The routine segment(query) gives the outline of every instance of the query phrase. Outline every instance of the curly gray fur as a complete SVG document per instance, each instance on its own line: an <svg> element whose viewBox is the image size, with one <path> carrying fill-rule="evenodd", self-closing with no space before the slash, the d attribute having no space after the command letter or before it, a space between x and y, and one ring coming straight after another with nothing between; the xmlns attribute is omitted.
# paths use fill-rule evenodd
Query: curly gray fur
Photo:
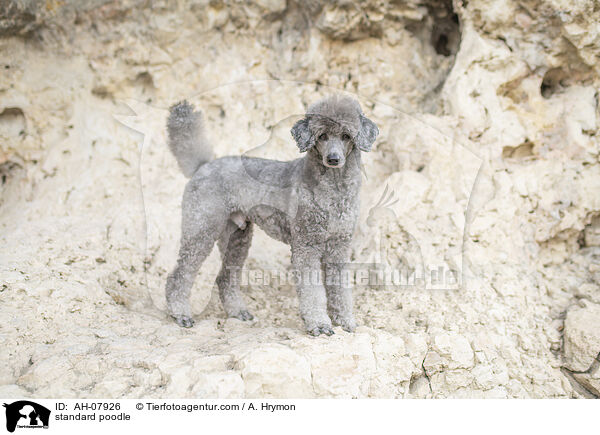
<svg viewBox="0 0 600 435"><path fill-rule="evenodd" d="M293 126L291 133L304 157L288 162L240 156L224 157L202 165L205 155L199 151L208 149L202 133L201 116L186 102L172 106L168 122L170 146L184 172L192 177L185 189L182 205L182 237L177 266L167 279L166 294L168 310L180 326L193 326L189 298L189 293L198 270L216 241L220 250L223 264L217 280L220 298L227 316L247 320L253 319L244 302L239 289L240 274L250 246L254 224L260 226L268 235L291 246L292 262L299 279L297 286L301 316L309 333L313 335L333 334L332 324L339 325L347 331L353 331L356 325L352 311L352 289L342 278L349 259L351 241L359 211L360 169L361 151L369 151L378 133L376 125L364 116L359 104L351 98L334 95L311 106L304 117Z"/></svg>
<svg viewBox="0 0 600 435"><path fill-rule="evenodd" d="M196 171L198 167L214 158L212 151L205 137L203 121L201 113L193 111L193 107L186 100L171 107L167 125L169 141L169 146L177 161L180 168L186 177L191 177Z"/></svg>

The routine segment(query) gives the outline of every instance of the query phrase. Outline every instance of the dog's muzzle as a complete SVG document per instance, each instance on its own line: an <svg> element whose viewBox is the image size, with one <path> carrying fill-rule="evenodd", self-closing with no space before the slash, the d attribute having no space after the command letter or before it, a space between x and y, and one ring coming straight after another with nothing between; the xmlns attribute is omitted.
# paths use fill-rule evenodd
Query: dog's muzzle
<svg viewBox="0 0 600 435"><path fill-rule="evenodd" d="M332 167L337 167L339 164L341 159L339 155L340 154L334 153L327 155L327 164Z"/></svg>
<svg viewBox="0 0 600 435"><path fill-rule="evenodd" d="M332 168L339 168L345 165L345 151L343 142L337 139L330 139L327 143L322 152L322 162L324 166Z"/></svg>

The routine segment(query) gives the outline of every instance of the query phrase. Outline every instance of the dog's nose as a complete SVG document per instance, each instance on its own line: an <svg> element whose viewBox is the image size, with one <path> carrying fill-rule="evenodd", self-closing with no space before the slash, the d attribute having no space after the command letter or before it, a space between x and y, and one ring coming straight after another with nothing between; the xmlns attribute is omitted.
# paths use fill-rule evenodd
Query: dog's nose
<svg viewBox="0 0 600 435"><path fill-rule="evenodd" d="M338 154L332 153L327 156L327 163L330 165L334 166L338 164L340 160L340 156Z"/></svg>

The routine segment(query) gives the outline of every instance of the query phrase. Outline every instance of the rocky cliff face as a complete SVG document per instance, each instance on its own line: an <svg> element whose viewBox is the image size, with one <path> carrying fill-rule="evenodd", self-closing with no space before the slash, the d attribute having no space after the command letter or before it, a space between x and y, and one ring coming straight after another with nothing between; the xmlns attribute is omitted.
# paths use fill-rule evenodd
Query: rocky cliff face
<svg viewBox="0 0 600 435"><path fill-rule="evenodd" d="M0 5L0 309L1 315L0 396L73 397L591 397L600 395L598 360L600 349L600 190L598 86L600 82L600 9L594 0L508 0L356 2L280 1L237 2L193 1L187 3L97 0L56 2L11 0ZM180 198L185 182L167 148L163 131L167 106L186 97L203 110L216 155L247 153L285 160L297 157L288 129L311 102L336 90L356 95L381 132L374 151L366 156L362 212L352 260L359 264L378 264L381 269L441 271L446 280L437 286L415 281L403 286L359 284L355 293L358 330L354 335L338 330L333 337L308 338L302 331L293 287L287 282L264 278L289 267L289 250L259 232L249 255L246 299L257 320L249 324L226 318L211 292L219 261L214 251L199 275L192 298L198 321L192 330L179 329L164 313L164 281L174 263L179 235Z"/></svg>

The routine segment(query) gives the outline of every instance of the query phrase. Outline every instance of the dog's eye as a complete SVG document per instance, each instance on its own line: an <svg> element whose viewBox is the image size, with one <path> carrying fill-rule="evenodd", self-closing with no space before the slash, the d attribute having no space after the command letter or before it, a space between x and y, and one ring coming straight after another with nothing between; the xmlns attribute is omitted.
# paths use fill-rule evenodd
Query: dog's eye
<svg viewBox="0 0 600 435"><path fill-rule="evenodd" d="M343 134L342 135L342 140L347 141L349 141L351 138L349 134L345 133Z"/></svg>
<svg viewBox="0 0 600 435"><path fill-rule="evenodd" d="M319 136L319 140L324 141L326 141L328 139L328 135L325 133L324 133Z"/></svg>

